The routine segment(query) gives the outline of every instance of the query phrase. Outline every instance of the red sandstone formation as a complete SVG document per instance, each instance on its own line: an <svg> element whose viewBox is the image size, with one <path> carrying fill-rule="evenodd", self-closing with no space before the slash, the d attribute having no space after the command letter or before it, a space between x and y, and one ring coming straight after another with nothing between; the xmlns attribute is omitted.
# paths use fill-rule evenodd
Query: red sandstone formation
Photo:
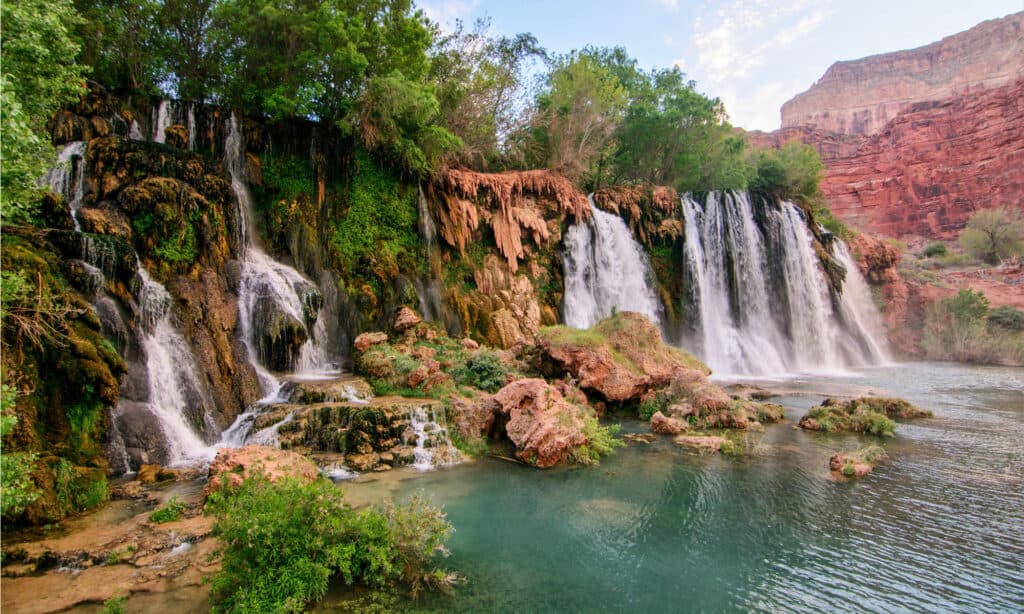
<svg viewBox="0 0 1024 614"><path fill-rule="evenodd" d="M770 133L751 132L748 136L754 147L773 147L794 139L816 146L827 168L823 190L833 212L859 229L892 236L915 235L952 239L976 209L1024 203L1024 12L978 26L927 47L835 64L813 88L783 105L783 129Z"/></svg>
<svg viewBox="0 0 1024 614"><path fill-rule="evenodd" d="M583 420L580 409L567 401L558 390L541 379L522 379L505 386L493 397L492 406L495 413L504 416L507 421L505 428L509 438L516 446L516 457L539 468L548 468L567 460L574 450L589 443L583 432Z"/></svg>
<svg viewBox="0 0 1024 614"><path fill-rule="evenodd" d="M803 127L850 135L870 135L882 133L889 122L921 101L946 100L964 97L981 90L1007 85L1024 76L1024 12L982 23L968 30L919 48L876 55L856 60L835 62L812 87L784 104L781 110L783 128Z"/></svg>

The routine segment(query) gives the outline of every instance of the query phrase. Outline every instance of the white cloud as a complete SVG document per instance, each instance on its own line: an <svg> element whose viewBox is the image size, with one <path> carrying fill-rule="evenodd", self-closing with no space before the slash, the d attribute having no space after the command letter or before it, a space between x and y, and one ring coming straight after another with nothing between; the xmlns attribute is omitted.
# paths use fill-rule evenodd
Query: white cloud
<svg viewBox="0 0 1024 614"><path fill-rule="evenodd" d="M744 89L739 92L735 87L726 87L716 93L722 100L733 124L749 130L757 129L770 131L778 128L780 124L780 107L792 94L793 88L781 81L770 81L754 88L752 92Z"/></svg>
<svg viewBox="0 0 1024 614"><path fill-rule="evenodd" d="M428 0L418 4L429 19L439 24L443 31L451 31L454 27L455 21L459 19L466 20L475 10L479 4L479 0Z"/></svg>
<svg viewBox="0 0 1024 614"><path fill-rule="evenodd" d="M719 84L748 76L754 68L764 63L766 54L773 49L785 47L816 29L828 14L829 1L793 0L774 2L767 0L734 0L729 4L713 10L706 6L694 21L694 40L697 51L697 64L710 83Z"/></svg>
<svg viewBox="0 0 1024 614"><path fill-rule="evenodd" d="M661 5L665 8L673 11L678 9L678 0L660 0Z"/></svg>

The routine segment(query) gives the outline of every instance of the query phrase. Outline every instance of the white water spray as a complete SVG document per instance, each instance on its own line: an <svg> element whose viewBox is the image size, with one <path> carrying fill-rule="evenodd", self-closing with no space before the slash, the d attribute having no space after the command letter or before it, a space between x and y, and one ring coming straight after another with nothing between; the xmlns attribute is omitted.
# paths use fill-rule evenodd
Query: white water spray
<svg viewBox="0 0 1024 614"><path fill-rule="evenodd" d="M564 318L567 325L577 328L589 328L615 311L635 311L645 314L656 323L660 323L660 305L653 289L650 266L643 248L635 241L629 229L619 216L599 210L590 199L591 220L577 223L567 231L564 239L565 285Z"/></svg>
<svg viewBox="0 0 1024 614"><path fill-rule="evenodd" d="M48 172L44 179L45 184L49 187L50 191L64 196L72 218L75 230L81 233L81 227L76 215L84 200L84 173L86 165L85 157L88 144L84 141L76 141L67 144L58 156L55 166Z"/></svg>
<svg viewBox="0 0 1024 614"><path fill-rule="evenodd" d="M239 205L238 243L240 247L242 270L239 293L239 304L241 331L251 362L259 377L264 392L268 397L275 397L282 383L264 364L257 349L255 319L258 301L270 300L276 308L302 326L307 331L307 339L299 351L295 367L299 373L312 376L338 373L322 344L326 337L326 327L320 319L310 328L307 324L307 298L316 291L316 285L292 268L271 258L262 248L252 228L252 201L245 179L245 161L242 137L236 118L232 115L229 120L225 148L225 161L231 177L231 184Z"/></svg>

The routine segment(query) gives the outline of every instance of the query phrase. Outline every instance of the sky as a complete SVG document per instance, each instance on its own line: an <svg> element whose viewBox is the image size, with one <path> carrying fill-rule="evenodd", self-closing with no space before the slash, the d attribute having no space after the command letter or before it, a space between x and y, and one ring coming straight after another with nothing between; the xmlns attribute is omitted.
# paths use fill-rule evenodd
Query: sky
<svg viewBox="0 0 1024 614"><path fill-rule="evenodd" d="M450 28L458 18L469 24L480 17L490 17L494 33L509 35L521 32L531 32L547 50L561 54L590 44L598 46L623 46L645 68L679 66L704 94L722 99L733 124L748 129L774 130L780 126L779 110L783 102L810 87L833 62L917 47L970 28L982 21L1024 10L1024 0L724 0L717 1L663 0L511 0L418 0L417 5L444 28Z"/></svg>

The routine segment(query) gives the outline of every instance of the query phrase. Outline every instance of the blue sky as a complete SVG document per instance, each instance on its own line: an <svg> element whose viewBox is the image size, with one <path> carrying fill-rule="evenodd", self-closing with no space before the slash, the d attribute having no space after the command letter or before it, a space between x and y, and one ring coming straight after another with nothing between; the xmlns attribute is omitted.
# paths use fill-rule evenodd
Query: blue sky
<svg viewBox="0 0 1024 614"><path fill-rule="evenodd" d="M646 68L678 65L707 94L722 98L734 124L749 129L776 129L779 125L779 106L792 96L807 89L833 62L920 46L972 27L981 21L1024 10L1024 0L727 0L717 1L659 0L632 0L628 2L605 0L418 0L431 18L445 25L458 18L468 22L489 15L496 33L532 32L547 49L560 53L591 44L599 46L623 46Z"/></svg>

